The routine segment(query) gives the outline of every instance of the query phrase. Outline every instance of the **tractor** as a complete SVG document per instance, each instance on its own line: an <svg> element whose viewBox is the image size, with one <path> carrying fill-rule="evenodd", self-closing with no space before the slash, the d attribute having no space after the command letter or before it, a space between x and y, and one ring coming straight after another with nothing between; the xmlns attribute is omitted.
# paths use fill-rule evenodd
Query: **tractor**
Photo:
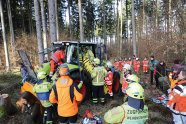
<svg viewBox="0 0 186 124"><path fill-rule="evenodd" d="M82 50L82 46L86 46L86 48L92 51L94 55L95 58L99 58L103 66L105 62L103 60L105 52L106 54L106 49L105 45L89 42L69 41L60 41L56 42L53 42L51 48L44 49L43 51L39 51L39 54L47 54L53 51L54 51L62 46L65 47L66 59L65 57L64 63L68 65L70 76L73 79L74 83L80 84L80 81L83 81L83 84L80 90L84 97L84 100L88 98L91 98L91 80L92 82L91 75L92 71L94 67L92 63L88 58L84 56ZM50 62L46 63L45 63L35 72L32 67L28 57L25 51L23 50L18 50L19 54L21 58L29 73L29 76L28 81L26 81L22 87L22 92L26 91L30 91L31 92L32 87L33 87L37 80L37 76L36 72L45 71L49 76L50 68ZM119 91L119 80L120 76L118 72L117 72L115 68L110 69L112 70L114 76L113 81L113 92L116 93ZM57 70L56 68L56 72L52 78L54 84L57 79L57 76L56 78L58 68Z"/></svg>

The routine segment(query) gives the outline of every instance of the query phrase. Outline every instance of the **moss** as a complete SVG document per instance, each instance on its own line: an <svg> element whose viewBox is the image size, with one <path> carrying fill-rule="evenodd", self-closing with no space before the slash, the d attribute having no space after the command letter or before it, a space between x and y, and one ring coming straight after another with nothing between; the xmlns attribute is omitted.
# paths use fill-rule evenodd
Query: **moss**
<svg viewBox="0 0 186 124"><path fill-rule="evenodd" d="M0 118L4 118L7 114L6 107L7 106L3 105L1 106L0 107Z"/></svg>

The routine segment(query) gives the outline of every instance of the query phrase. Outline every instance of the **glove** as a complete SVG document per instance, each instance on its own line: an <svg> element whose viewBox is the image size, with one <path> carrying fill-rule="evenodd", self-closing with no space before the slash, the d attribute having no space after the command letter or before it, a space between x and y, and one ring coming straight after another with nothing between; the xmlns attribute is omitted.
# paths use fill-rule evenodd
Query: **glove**
<svg viewBox="0 0 186 124"><path fill-rule="evenodd" d="M49 76L48 81L49 82L53 81L52 80L52 78L51 80L52 76Z"/></svg>
<svg viewBox="0 0 186 124"><path fill-rule="evenodd" d="M83 84L83 81L80 81L79 85L78 83L78 87L80 90Z"/></svg>

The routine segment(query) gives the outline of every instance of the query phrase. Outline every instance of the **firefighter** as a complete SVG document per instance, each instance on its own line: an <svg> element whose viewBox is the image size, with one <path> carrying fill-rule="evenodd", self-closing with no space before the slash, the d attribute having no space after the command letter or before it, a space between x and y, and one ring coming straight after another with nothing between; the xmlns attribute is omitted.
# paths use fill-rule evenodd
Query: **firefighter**
<svg viewBox="0 0 186 124"><path fill-rule="evenodd" d="M51 79L54 73L55 69L63 63L62 60L65 59L64 46L62 46L55 52L54 52L50 58L51 60L50 59L51 67L51 68L49 76L49 81L51 81Z"/></svg>
<svg viewBox="0 0 186 124"><path fill-rule="evenodd" d="M35 85L32 90L34 94L35 93L36 93L38 98L40 101L44 109L43 123L46 124L44 123L48 124L52 124L52 105L49 101L49 96L51 88L52 90L52 85L49 81L48 83L47 80L46 76L47 76L46 72L42 71L43 72L39 72L37 76L38 80L38 81Z"/></svg>
<svg viewBox="0 0 186 124"><path fill-rule="evenodd" d="M106 69L108 73L106 77L105 78L105 83L107 86L109 90L109 94L112 99L113 97L112 85L113 81L113 73L111 72L112 64L111 62L107 62L106 65Z"/></svg>
<svg viewBox="0 0 186 124"><path fill-rule="evenodd" d="M137 70L136 59L135 55L133 55L133 67L135 71Z"/></svg>
<svg viewBox="0 0 186 124"><path fill-rule="evenodd" d="M92 63L94 59L95 58L93 52L90 50L89 50L87 46L83 45L82 48L83 56L89 58L89 59Z"/></svg>
<svg viewBox="0 0 186 124"><path fill-rule="evenodd" d="M181 71L178 77L178 85L174 87L172 91L169 92L169 100L167 106L172 112L173 118L174 123L177 124L186 124L186 106L185 108L186 104L186 70L182 70L184 71Z"/></svg>
<svg viewBox="0 0 186 124"><path fill-rule="evenodd" d="M120 106L117 107L112 109L105 113L104 118L104 120L108 123L114 123L131 124L145 124L146 120L148 120L148 109L147 105L144 104L144 90L142 86L138 83L130 83L126 91L128 96L128 102L126 102Z"/></svg>
<svg viewBox="0 0 186 124"><path fill-rule="evenodd" d="M107 75L107 73L106 69L102 66L100 64L100 60L97 58L95 58L93 62L95 67L93 70L92 74L91 75L92 79L93 77L92 83L93 99L93 103L96 104L98 103L98 95L100 99L102 105L104 105L104 101L105 103L104 98L104 79ZM99 92L99 96L98 94Z"/></svg>
<svg viewBox="0 0 186 124"><path fill-rule="evenodd" d="M139 58L136 58L136 72L138 73L140 69L140 63Z"/></svg>
<svg viewBox="0 0 186 124"><path fill-rule="evenodd" d="M117 72L119 67L119 62L116 58L115 60L114 66L116 69Z"/></svg>
<svg viewBox="0 0 186 124"><path fill-rule="evenodd" d="M149 59L148 61L146 56L143 61L143 72L146 73L147 73L148 69Z"/></svg>
<svg viewBox="0 0 186 124"><path fill-rule="evenodd" d="M67 65L66 64L62 64L60 68L59 73L58 71L60 77L59 78L52 88L52 90L49 99L51 103L57 103L58 105L58 109L57 107L60 124L61 123L65 124L69 122L71 123L69 124L76 123L77 119L78 109L77 101L81 101L83 98L82 94L80 92L78 87L69 76L69 70Z"/></svg>
<svg viewBox="0 0 186 124"><path fill-rule="evenodd" d="M130 64L128 65L132 66L132 62L131 58L129 58L127 64Z"/></svg>
<svg viewBox="0 0 186 124"><path fill-rule="evenodd" d="M127 77L130 75L131 75L131 66L129 64L125 64L123 68L124 74L122 78L122 91L125 95L126 97L126 88L128 85L126 82Z"/></svg>

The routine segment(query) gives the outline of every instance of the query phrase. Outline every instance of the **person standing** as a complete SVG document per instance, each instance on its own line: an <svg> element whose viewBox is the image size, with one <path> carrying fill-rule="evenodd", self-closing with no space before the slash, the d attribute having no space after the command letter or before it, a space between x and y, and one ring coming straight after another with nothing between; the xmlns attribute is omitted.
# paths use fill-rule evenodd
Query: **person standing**
<svg viewBox="0 0 186 124"><path fill-rule="evenodd" d="M93 77L92 83L93 99L93 103L96 104L98 103L98 97L99 97L102 105L104 105L104 84L105 84L104 80L107 75L107 71L104 67L100 65L100 60L97 58L95 58L93 62L95 67L93 70L92 74L91 75L92 79ZM99 92L99 95L98 94Z"/></svg>
<svg viewBox="0 0 186 124"><path fill-rule="evenodd" d="M71 123L76 123L77 119L78 109L77 101L81 101L83 98L82 94L80 92L78 87L69 76L69 70L67 65L66 64L62 64L60 67L59 73L58 71L60 77L59 78L52 88L52 89L51 93L49 97L49 101L52 103L57 103L58 105L57 107L59 119L60 123L67 123L68 121ZM82 84L82 83L83 82L79 83Z"/></svg>
<svg viewBox="0 0 186 124"><path fill-rule="evenodd" d="M146 73L147 73L148 69L149 59L148 61L146 56L143 61L143 72Z"/></svg>
<svg viewBox="0 0 186 124"><path fill-rule="evenodd" d="M136 72L138 73L140 69L140 63L139 58L136 58Z"/></svg>
<svg viewBox="0 0 186 124"><path fill-rule="evenodd" d="M156 62L155 58L153 57L155 56L151 56L149 63L150 71L150 83L153 84L153 79L154 73L154 69Z"/></svg>

